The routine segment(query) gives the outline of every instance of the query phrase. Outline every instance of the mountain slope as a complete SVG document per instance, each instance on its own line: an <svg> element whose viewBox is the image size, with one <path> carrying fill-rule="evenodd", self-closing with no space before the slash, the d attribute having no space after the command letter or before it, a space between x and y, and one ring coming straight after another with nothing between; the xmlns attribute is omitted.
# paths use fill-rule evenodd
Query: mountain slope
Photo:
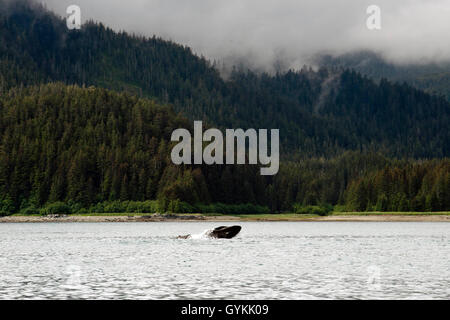
<svg viewBox="0 0 450 320"><path fill-rule="evenodd" d="M331 160L318 159L295 162L282 161L278 175L268 177L260 176L258 166L174 166L170 160L171 134L175 128L191 126L190 122L165 106L161 106L154 101L99 88L83 88L57 83L12 89L0 97L0 215L14 212L35 213L38 208L50 203L50 207L61 201L69 204L73 213L155 212L165 211L188 212L256 213L261 209L254 206L227 207L223 205L211 206L211 202L232 205L250 203L268 206L272 211L291 210L294 204L315 205L326 203L344 205L351 210L373 210L379 205L380 210L434 210L449 210L450 180L450 163L448 159L415 162L390 160L376 154L345 153ZM157 209L146 203L134 203L157 199L160 204ZM63 204L47 210L68 210Z"/></svg>
<svg viewBox="0 0 450 320"><path fill-rule="evenodd" d="M321 66L326 67L352 69L373 79L378 80L384 78L398 82L405 82L429 93L444 96L450 101L450 63L407 64L403 65L397 65L388 62L378 55L372 52L362 51L364 52L356 52L336 57L325 55L317 57L315 63Z"/></svg>
<svg viewBox="0 0 450 320"><path fill-rule="evenodd" d="M208 61L192 54L191 49L156 38L148 39L115 32L99 24L89 23L79 31L68 31L63 20L39 6L24 0L6 2L0 0L0 215L15 212L36 213L39 207L46 206L45 212L135 212L198 212L247 213L266 212L262 207L237 205L247 203L268 206L274 213L308 205L339 204L350 210L407 210L426 211L449 210L450 166L448 159L421 160L395 160L385 157L446 157L449 151L449 102L406 85L393 84L385 80L375 82L353 71L322 68L316 72L310 69L273 75L234 71L228 80L223 79ZM175 166L170 161L170 133L180 127L192 129L192 121L200 119L220 128L280 128L283 159L277 176L261 177L258 166ZM303 161L285 161L301 157ZM151 200L159 199L157 208Z"/></svg>
<svg viewBox="0 0 450 320"><path fill-rule="evenodd" d="M88 23L79 31L70 31L66 29L64 21L39 6L32 5L27 1L15 1L14 7L2 12L0 19L0 83L4 90L15 86L54 81L61 81L68 84L93 85L120 91L127 91L139 96L156 98L160 103L171 104L191 120L206 120L209 124L223 128L280 128L282 152L285 156L300 155L304 157L322 156L333 157L346 150L379 151L388 156L401 157L440 157L449 155L450 143L448 135L450 104L441 98L431 96L409 86L393 84L385 81L378 84L354 72L321 70L317 72L306 70L277 75L257 74L250 72L234 72L228 81L223 80L215 69L206 60L193 55L189 48L155 38L148 39L115 32L100 24Z"/></svg>

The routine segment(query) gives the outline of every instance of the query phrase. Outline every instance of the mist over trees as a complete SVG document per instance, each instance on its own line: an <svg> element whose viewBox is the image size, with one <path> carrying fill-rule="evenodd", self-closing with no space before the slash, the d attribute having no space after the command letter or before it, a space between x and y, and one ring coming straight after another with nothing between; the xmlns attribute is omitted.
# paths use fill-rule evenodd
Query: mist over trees
<svg viewBox="0 0 450 320"><path fill-rule="evenodd" d="M339 205L347 210L416 211L449 210L449 124L450 104L442 97L431 95L405 84L392 83L384 79L376 83L354 71L330 68L314 71L310 68L274 75L260 74L247 70L234 70L228 79L223 79L210 62L193 54L190 49L158 38L146 38L115 32L100 24L89 22L79 31L68 31L64 21L41 7L19 0L9 7L1 0L0 22L0 211L4 214L20 211L32 212L55 203L68 204L70 213L82 210L100 211L117 206L117 210L182 211L289 211L296 205ZM275 177L260 177L258 166L174 166L170 160L170 134L174 129L192 127L192 120L202 120L210 126L222 128L280 128L282 159L280 171ZM235 207L249 203L254 207ZM222 202L222 207L210 207Z"/></svg>
<svg viewBox="0 0 450 320"><path fill-rule="evenodd" d="M321 55L315 58L315 64L329 68L337 68L352 69L377 81L383 78L398 82L405 82L429 93L444 96L450 102L450 62L439 62L420 64L413 64L399 65L387 62L379 55L369 51L359 51L335 57L328 55Z"/></svg>

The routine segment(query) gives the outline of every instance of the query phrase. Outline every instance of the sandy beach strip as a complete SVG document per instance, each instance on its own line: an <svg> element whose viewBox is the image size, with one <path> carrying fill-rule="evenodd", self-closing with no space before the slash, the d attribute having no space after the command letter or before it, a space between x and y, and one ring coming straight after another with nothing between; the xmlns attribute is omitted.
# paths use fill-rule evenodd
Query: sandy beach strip
<svg viewBox="0 0 450 320"><path fill-rule="evenodd" d="M99 222L185 222L200 221L223 222L256 221L267 222L271 221L302 222L314 221L323 222L415 222L450 222L450 215L435 215L431 214L415 215L386 215L382 214L378 215L333 215L321 217L314 217L298 215L294 215L287 217L278 217L274 214L273 216L266 215L262 218L257 215L253 217L249 216L242 217L236 216L213 216L191 215L152 215L146 216L120 215L101 215L91 216L85 215L43 216L12 216L0 217L0 223L57 223L80 222L92 223Z"/></svg>

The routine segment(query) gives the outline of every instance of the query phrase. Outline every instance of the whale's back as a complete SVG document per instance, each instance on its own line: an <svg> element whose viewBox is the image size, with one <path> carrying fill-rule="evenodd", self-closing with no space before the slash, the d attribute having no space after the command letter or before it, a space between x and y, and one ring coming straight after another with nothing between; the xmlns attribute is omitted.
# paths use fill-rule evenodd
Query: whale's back
<svg viewBox="0 0 450 320"><path fill-rule="evenodd" d="M235 237L241 230L241 226L231 226L229 227L223 226L215 228L211 233L211 236L217 238L221 238L230 239Z"/></svg>

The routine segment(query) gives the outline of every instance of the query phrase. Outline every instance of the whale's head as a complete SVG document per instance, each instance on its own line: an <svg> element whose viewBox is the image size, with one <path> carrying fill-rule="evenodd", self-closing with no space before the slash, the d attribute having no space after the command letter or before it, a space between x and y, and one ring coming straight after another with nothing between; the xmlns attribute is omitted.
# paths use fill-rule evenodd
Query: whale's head
<svg viewBox="0 0 450 320"><path fill-rule="evenodd" d="M216 238L230 239L235 237L241 230L241 226L231 226L229 227L223 226L219 227L218 227L211 231L210 236Z"/></svg>
<svg viewBox="0 0 450 320"><path fill-rule="evenodd" d="M212 230L206 230L202 233L197 235L181 235L176 238L180 239L205 239L209 238L224 239L229 239L233 238L241 231L241 227L239 226L222 226L216 228Z"/></svg>

